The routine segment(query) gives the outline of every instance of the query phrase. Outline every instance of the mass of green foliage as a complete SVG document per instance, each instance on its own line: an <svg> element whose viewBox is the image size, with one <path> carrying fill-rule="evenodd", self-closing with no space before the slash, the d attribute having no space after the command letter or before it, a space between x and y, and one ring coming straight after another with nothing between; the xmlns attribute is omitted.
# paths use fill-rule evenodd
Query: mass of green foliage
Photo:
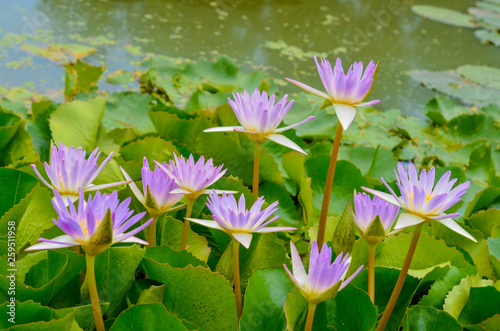
<svg viewBox="0 0 500 331"><path fill-rule="evenodd" d="M94 326L87 282L80 276L85 267L85 256L72 249L32 252L24 251L41 237L52 238L63 233L51 220L57 216L51 204L52 193L35 176L29 164L35 164L42 174L52 142L82 147L89 152L97 147L103 152L100 162L113 151L113 157L96 180L95 184L122 181L121 165L136 182L141 180L142 157L161 162L172 159L173 154L203 156L228 169L224 177L215 184L215 188L237 191L245 196L248 205L255 200L249 189L252 183L253 144L246 136L236 133L202 133L208 127L237 125L237 120L227 102L232 93L255 88L280 93L275 83L262 71L243 73L231 60L223 57L195 62L179 61L163 56L147 56L135 72L120 70L102 77L105 68L78 61L66 63L65 102L10 93L0 100L0 182L3 192L0 196L0 293L1 329L10 327L7 317L9 294L7 228L10 221L15 223L17 264L15 281L17 309L15 330L92 330ZM404 116L396 109L361 109L351 127L344 133L332 192L326 237L329 242L347 202L364 186L386 191L380 178L395 186L394 170L398 161L415 163L420 170L435 166L438 176L449 170L459 183L470 179L471 187L455 209L461 216L456 220L477 239L475 243L436 223L425 226L401 294L386 330L448 330L495 330L500 322L500 108L496 105L463 106L444 96L437 96L412 115ZM178 251L184 210L167 214L158 223L156 248L125 244L116 245L96 257L97 285L106 327L113 330L237 330L237 323L229 236L222 232L193 225L188 237L188 251ZM310 243L316 236L324 186L337 119L332 107L320 110L321 99L303 93L291 96L296 102L283 122L287 126L313 114L317 119L284 133L309 154L305 156L268 141L262 147L259 191L268 203L279 200L279 225L297 227L296 232L255 235L250 248L241 250L240 262L244 303L240 330L303 330L307 306L283 269L283 264L290 264L289 242L293 241L306 261ZM411 229L389 238L377 248L375 264L376 284L375 305L367 294L367 270L362 271L335 299L318 304L313 327L318 330L372 330L384 310L397 278L411 239ZM348 275L367 262L367 244L359 236L352 251L353 260ZM133 197L131 207L137 212L146 211L127 186L120 186L119 198ZM193 218L208 218L210 214L202 197L194 205ZM115 85L105 91L98 88L102 84Z"/></svg>

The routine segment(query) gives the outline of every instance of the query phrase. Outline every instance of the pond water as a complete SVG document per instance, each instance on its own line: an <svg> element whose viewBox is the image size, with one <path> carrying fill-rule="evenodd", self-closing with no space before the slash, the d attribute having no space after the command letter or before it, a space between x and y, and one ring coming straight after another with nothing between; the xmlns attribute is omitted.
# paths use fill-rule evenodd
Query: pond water
<svg viewBox="0 0 500 331"><path fill-rule="evenodd" d="M438 3L431 0L397 0L375 1L358 0L272 1L214 0L194 1L152 0L1 0L0 5L0 27L2 36L8 33L29 34L32 42L92 42L100 52L89 59L95 62L105 62L109 71L120 69L133 69L147 52L196 59L201 56L210 57L214 54L227 55L246 71L262 67L282 83L284 92L299 91L296 87L286 84L282 79L287 76L323 89L312 59L313 54L327 57L332 61L339 55L346 64L356 61L378 60L381 64L377 83L370 98L382 99L379 109L400 108L405 113L418 113L434 93L412 81L407 72L415 69L446 70L465 64L480 64L500 67L500 49L490 45L480 44L471 31L423 19L411 11L411 6L417 4L437 5L465 12L467 8L473 6L473 1L442 0ZM10 87L32 82L38 92L54 95L64 86L64 69L56 63L32 55L18 48L1 53L0 73L1 85Z"/></svg>

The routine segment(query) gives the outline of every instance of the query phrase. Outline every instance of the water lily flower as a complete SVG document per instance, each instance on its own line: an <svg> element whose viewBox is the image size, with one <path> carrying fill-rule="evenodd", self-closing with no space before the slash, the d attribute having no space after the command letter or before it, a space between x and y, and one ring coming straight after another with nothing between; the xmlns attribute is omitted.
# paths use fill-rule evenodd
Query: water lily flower
<svg viewBox="0 0 500 331"><path fill-rule="evenodd" d="M204 130L204 132L213 132L236 131L246 133L252 141L261 144L268 139L273 141L279 144L297 151L301 153L306 154L300 147L288 138L280 134L280 133L300 125L314 119L314 116L310 116L300 122L280 128L278 127L293 104L293 100L287 103L288 97L286 94L279 102L275 103L276 96L273 94L269 97L265 90L261 94L259 90L255 89L251 96L245 89L242 94L238 93L233 93L234 101L229 98L227 99L234 112L241 126L221 127L215 127Z"/></svg>
<svg viewBox="0 0 500 331"><path fill-rule="evenodd" d="M151 223L152 219L146 222L140 226L126 233L129 228L140 220L145 214L145 212L132 216L134 211L129 209L130 197L120 203L117 191L109 195L97 192L94 197L90 196L86 202L82 188L79 193L78 211L73 204L69 202L69 210L61 195L54 190L55 198L52 202L55 209L58 215L58 220L52 220L65 234L51 239L40 238L41 243L34 245L25 250L55 249L80 245L84 249L86 253L94 256L103 251L113 244L121 242L124 243L138 243L147 245L147 242L133 236L141 231ZM110 237L104 238L95 237L102 233L98 230L104 222L109 222L110 218L112 228ZM105 242L104 246L100 244Z"/></svg>
<svg viewBox="0 0 500 331"><path fill-rule="evenodd" d="M356 62L351 65L346 75L343 69L341 59L337 58L335 66L333 69L329 61L323 58L320 64L315 56L314 58L319 74L327 93L321 91L302 83L289 78L285 79L310 93L325 99L322 109L332 104L339 120L344 130L347 130L354 119L356 112L356 108L377 104L381 100L375 100L364 102L370 93L374 83L378 66L371 60L363 72L363 62Z"/></svg>
<svg viewBox="0 0 500 331"><path fill-rule="evenodd" d="M219 197L214 190L209 194L207 206L212 213L213 220L193 219L188 219L199 224L226 232L234 239L247 248L250 246L253 233L264 233L297 230L293 227L268 227L266 226L278 219L277 215L269 219L277 210L278 200L262 210L262 207L265 201L261 196L248 211L245 206L245 199L242 193L237 204L234 194L223 194Z"/></svg>
<svg viewBox="0 0 500 331"><path fill-rule="evenodd" d="M395 171L398 186L401 196L398 196L382 178L382 181L389 190L391 194L386 193L363 187L364 190L396 206L399 206L407 212L400 215L394 229L399 229L427 222L436 221L456 232L474 241L477 241L451 218L459 215L459 213L445 214L446 210L459 202L470 186L470 182L461 183L454 188L453 187L457 179L450 180L451 172L449 171L444 174L434 187L435 175L435 169L433 166L427 174L426 169L422 170L419 178L414 165L411 162L408 167L408 174L404 169L402 164L398 163L398 172Z"/></svg>
<svg viewBox="0 0 500 331"><path fill-rule="evenodd" d="M100 190L129 183L126 181L97 185L91 184L111 158L113 154L112 151L98 168L97 161L100 155L97 147L86 159L86 152L81 147L77 149L73 146L69 148L61 143L59 143L59 149L54 144L51 148L50 165L46 162L44 164L46 172L52 184L49 184L39 172L34 164L31 165L34 171L43 183L50 188L59 192L66 204L67 198L72 202L77 201L79 194L79 188L86 192Z"/></svg>
<svg viewBox="0 0 500 331"><path fill-rule="evenodd" d="M315 239L312 244L310 256L309 269L307 274L298 252L293 242L290 242L293 273L289 271L288 267L284 265L286 271L292 281L309 303L316 304L323 301L332 299L341 290L364 268L361 266L346 280L344 280L350 265L352 259L347 253L344 257L342 253L337 256L333 263L331 263L332 255L332 249L324 243L320 253Z"/></svg>
<svg viewBox="0 0 500 331"><path fill-rule="evenodd" d="M206 189L213 184L223 176L227 170L227 169L222 170L223 165L215 167L211 158L206 163L203 156L195 163L192 153L187 160L181 155L179 158L175 153L174 155L175 162L171 160L170 163L170 168L156 161L155 162L170 178L174 179L179 188L174 189L169 193L174 194L184 194L188 200L196 200L200 195L209 193L211 191ZM226 191L216 191L220 193Z"/></svg>
<svg viewBox="0 0 500 331"><path fill-rule="evenodd" d="M362 234L368 229L378 215L387 236L398 214L400 208L385 201L376 196L372 199L365 193L359 193L354 196L354 206L355 210L354 215L354 220L359 229Z"/></svg>
<svg viewBox="0 0 500 331"><path fill-rule="evenodd" d="M120 168L125 178L130 181L129 185L132 191L137 198L144 206L152 217L156 217L160 216L171 210L174 205L182 199L183 195L182 193L170 193L179 187L179 186L174 179L168 176L166 172L161 169L156 164L154 171L151 171L146 157L143 158L143 167L141 171L142 177L143 192L142 193L126 172L121 166ZM172 171L172 167L168 165L165 161L162 166Z"/></svg>

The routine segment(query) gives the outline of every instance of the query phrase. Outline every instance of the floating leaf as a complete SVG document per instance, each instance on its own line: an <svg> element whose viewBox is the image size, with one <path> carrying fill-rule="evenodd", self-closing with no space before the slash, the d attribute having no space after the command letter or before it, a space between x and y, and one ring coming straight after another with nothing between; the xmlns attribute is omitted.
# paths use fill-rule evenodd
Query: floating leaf
<svg viewBox="0 0 500 331"><path fill-rule="evenodd" d="M245 295L243 314L240 321L240 327L242 331L265 330L284 330L286 327L286 319L283 307L287 296L292 290L294 286L284 268L272 268L257 270L249 280Z"/></svg>
<svg viewBox="0 0 500 331"><path fill-rule="evenodd" d="M180 246L184 223L168 215L163 218L158 236L161 245L166 245L177 250ZM205 237L199 235L190 229L188 233L186 250L199 260L206 262L210 254L211 250L208 246L208 243Z"/></svg>
<svg viewBox="0 0 500 331"><path fill-rule="evenodd" d="M407 312L407 316L403 324L407 327L402 330L411 330L415 326L431 331L436 330L462 331L462 327L452 316L445 312L437 309L433 307L426 307L416 306L411 308Z"/></svg>
<svg viewBox="0 0 500 331"><path fill-rule="evenodd" d="M153 303L149 304L143 304L134 306L125 310L120 314L109 331L132 331L140 329L146 331L166 330L177 331L183 331L187 329L178 318L168 312L163 304L159 303Z"/></svg>
<svg viewBox="0 0 500 331"><path fill-rule="evenodd" d="M476 26L473 22L474 18L470 15L466 14L456 11L445 8L425 5L415 5L411 7L415 13L426 18L440 22L460 27L469 28L473 28Z"/></svg>

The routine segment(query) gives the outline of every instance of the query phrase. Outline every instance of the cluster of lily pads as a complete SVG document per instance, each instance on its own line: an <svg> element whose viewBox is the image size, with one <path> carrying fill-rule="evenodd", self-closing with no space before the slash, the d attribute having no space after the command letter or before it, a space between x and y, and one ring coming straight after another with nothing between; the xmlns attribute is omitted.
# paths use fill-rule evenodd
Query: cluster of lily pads
<svg viewBox="0 0 500 331"><path fill-rule="evenodd" d="M316 61L325 92L288 79L312 94L278 98L275 85L261 72L242 74L229 59L183 63L164 57L152 56L143 61L144 71L132 73L119 71L107 77L107 82L124 86L138 81L141 90L97 94L97 80L105 70L79 61L67 66L66 103L58 104L49 100L31 100L29 110L21 96L10 95L0 101L2 145L0 179L9 194L0 203L0 224L16 223L16 302L19 327L27 329L137 329L261 330L344 329L411 329L418 325L441 325L448 330L492 328L498 320L500 256L498 249L499 153L498 106L472 107L456 106L452 100L438 96L425 106L426 117L402 116L398 110L376 111L365 100L373 85L377 65L356 63L345 74L339 61L333 68L326 60ZM9 293L1 291L2 309L8 310ZM1 288L8 288L8 274L0 274ZM0 238L7 245L8 235Z"/></svg>

